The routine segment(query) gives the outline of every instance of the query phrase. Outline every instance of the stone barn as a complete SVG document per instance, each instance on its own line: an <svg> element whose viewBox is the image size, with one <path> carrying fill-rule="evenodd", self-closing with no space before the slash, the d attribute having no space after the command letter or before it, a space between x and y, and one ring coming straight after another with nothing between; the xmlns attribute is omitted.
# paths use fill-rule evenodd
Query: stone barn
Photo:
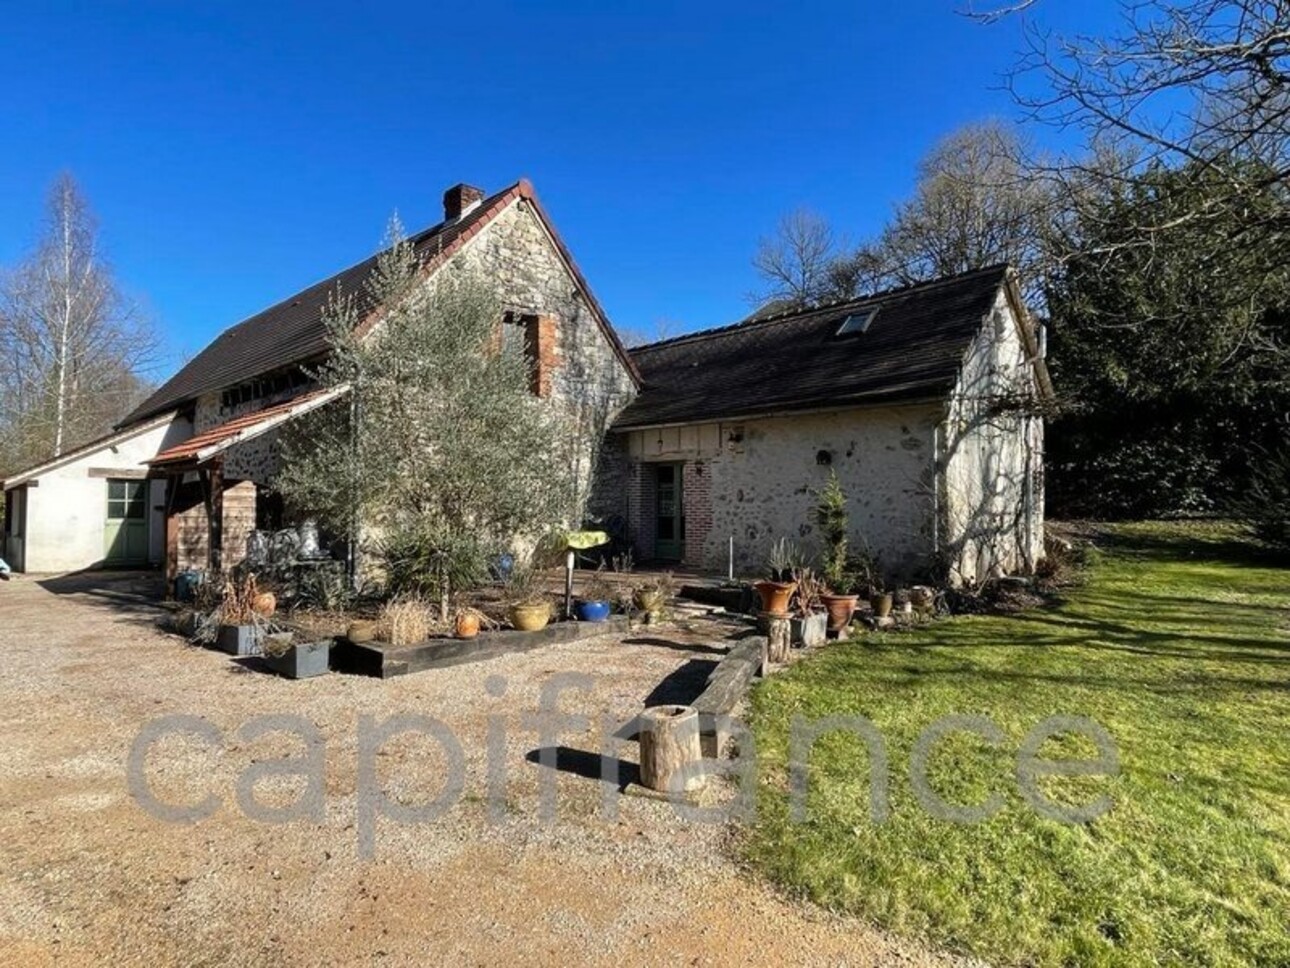
<svg viewBox="0 0 1290 968"><path fill-rule="evenodd" d="M631 351L644 387L617 420L606 448L597 507L622 523L639 559L716 573L759 574L773 542L786 536L808 554L820 551L812 515L817 489L836 471L849 498L853 544L870 548L890 577L911 577L939 570L956 583L971 583L994 574L1029 572L1041 554L1043 514L1043 404L1051 395L1041 334L1026 311L1012 270L999 266L825 307L750 320L649 345Z"/></svg>

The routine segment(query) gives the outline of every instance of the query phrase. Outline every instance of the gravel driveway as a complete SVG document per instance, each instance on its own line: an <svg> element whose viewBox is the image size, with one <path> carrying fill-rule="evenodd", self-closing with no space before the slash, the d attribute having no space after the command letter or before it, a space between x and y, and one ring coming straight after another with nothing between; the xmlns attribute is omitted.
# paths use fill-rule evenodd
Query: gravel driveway
<svg viewBox="0 0 1290 968"><path fill-rule="evenodd" d="M624 795L606 816L603 797L632 778L638 748L626 741L601 780L601 716L625 723L649 701L682 698L701 681L735 629L709 622L576 643L383 681L338 675L298 682L278 679L160 632L129 576L43 582L23 576L0 586L0 719L4 734L0 791L0 965L649 964L933 964L938 958L866 927L782 899L736 869L723 824L685 822L664 802ZM448 726L460 744L466 769L461 795L442 817L425 823L366 822L358 804L361 716L378 724L400 714L431 715ZM305 741L282 731L257 737L241 732L266 714L292 714L315 726L321 739L322 814L278 823L247 816L238 801L239 777L289 756L304 764ZM392 739L366 760L391 809L429 802L443 789L447 757L433 741L408 733ZM219 730L215 737L170 734L152 745L139 773L161 803L180 806L210 799L206 817L187 824L160 819L142 808L126 783L130 752L144 725L172 715L199 716ZM558 769L542 766L534 713L543 684L558 674L582 674L592 689L566 691L560 708L592 717L590 730L572 723L552 746ZM251 791L262 808L288 807L309 790L305 777L262 777ZM541 789L550 781L558 792L555 819L543 819ZM505 756L488 757L489 729L505 732Z"/></svg>

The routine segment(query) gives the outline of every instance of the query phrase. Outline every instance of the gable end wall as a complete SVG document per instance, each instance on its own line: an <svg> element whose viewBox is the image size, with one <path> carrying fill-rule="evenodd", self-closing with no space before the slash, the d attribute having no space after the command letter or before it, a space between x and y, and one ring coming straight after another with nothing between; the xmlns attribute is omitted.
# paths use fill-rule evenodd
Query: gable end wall
<svg viewBox="0 0 1290 968"><path fill-rule="evenodd" d="M1028 358L1012 307L1001 290L992 310L966 355L946 420L941 429L943 531L942 553L952 583L975 584L995 574L1030 574L1043 552L1043 421L1023 401L1033 401L1037 392L1033 365Z"/></svg>

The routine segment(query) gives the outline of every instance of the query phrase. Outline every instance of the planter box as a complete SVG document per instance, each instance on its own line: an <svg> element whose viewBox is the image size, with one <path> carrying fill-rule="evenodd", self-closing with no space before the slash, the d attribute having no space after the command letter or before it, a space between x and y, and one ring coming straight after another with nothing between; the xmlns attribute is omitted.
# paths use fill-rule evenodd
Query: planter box
<svg viewBox="0 0 1290 968"><path fill-rule="evenodd" d="M809 647L823 644L827 638L828 616L826 612L819 612L811 615L807 618L792 618L791 623L791 636L793 643Z"/></svg>
<svg viewBox="0 0 1290 968"><path fill-rule="evenodd" d="M219 629L217 639L217 645L223 651L235 656L254 656L260 654L262 633L260 629L252 625L240 625L236 626L222 625Z"/></svg>
<svg viewBox="0 0 1290 968"><path fill-rule="evenodd" d="M280 655L263 654L262 659L266 666L281 675L294 679L299 679L322 675L328 673L331 640L326 639L318 641L293 645Z"/></svg>

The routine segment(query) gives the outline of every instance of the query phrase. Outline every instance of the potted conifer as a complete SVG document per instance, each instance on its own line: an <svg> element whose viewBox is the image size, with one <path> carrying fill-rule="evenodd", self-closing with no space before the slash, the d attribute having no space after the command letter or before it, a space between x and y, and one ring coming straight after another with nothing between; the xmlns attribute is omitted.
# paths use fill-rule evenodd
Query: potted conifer
<svg viewBox="0 0 1290 968"><path fill-rule="evenodd" d="M815 518L824 543L823 576L827 587L820 597L828 612L828 631L840 632L849 626L858 602L858 596L853 593L852 572L848 565L849 521L846 496L835 471L831 471L828 481L817 494Z"/></svg>

